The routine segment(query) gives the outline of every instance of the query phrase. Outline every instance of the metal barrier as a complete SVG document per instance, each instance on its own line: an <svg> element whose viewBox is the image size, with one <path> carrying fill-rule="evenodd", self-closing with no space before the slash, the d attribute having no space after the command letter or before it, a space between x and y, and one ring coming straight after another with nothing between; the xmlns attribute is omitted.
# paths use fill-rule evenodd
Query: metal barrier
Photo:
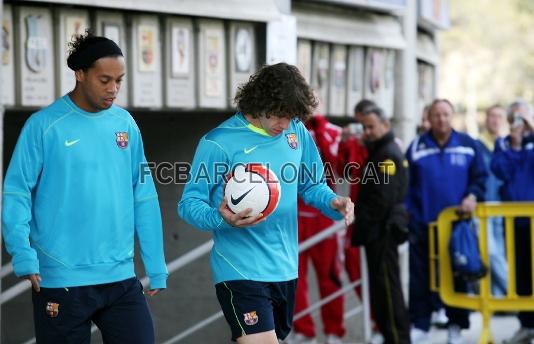
<svg viewBox="0 0 534 344"><path fill-rule="evenodd" d="M534 203L526 202L508 202L504 203L482 203L478 205L474 215L480 219L479 230L479 244L482 261L489 267L489 260L487 226L488 218L495 217L505 217L505 232L507 259L509 267L508 272L508 290L506 296L494 297L491 293L491 273L480 279L480 287L478 295L455 292L453 282L453 275L448 245L452 232L452 223L459 218L454 207L448 208L441 212L436 223L429 225L429 232L430 286L432 290L439 292L444 303L450 306L479 311L482 315L482 330L479 340L479 344L492 343L493 339L490 330L490 319L492 314L497 311L534 311L534 299L532 295L524 296L517 295L516 286L515 254L514 245L515 236L514 229L514 217L525 217L530 218L530 232L534 233ZM531 249L534 249L534 235L531 235ZM439 262L439 273L435 267L435 262ZM534 267L534 253L531 257ZM437 249L434 243L437 238ZM439 284L435 281L439 277Z"/></svg>

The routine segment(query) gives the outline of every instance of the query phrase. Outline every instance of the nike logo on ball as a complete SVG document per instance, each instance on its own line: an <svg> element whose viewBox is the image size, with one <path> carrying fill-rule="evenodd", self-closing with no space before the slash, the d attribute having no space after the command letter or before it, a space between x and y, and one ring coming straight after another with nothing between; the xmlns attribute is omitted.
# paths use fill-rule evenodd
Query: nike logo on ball
<svg viewBox="0 0 534 344"><path fill-rule="evenodd" d="M254 186L239 197L234 199L232 195L231 196L231 202L234 206L239 204L244 198L249 193L256 187Z"/></svg>

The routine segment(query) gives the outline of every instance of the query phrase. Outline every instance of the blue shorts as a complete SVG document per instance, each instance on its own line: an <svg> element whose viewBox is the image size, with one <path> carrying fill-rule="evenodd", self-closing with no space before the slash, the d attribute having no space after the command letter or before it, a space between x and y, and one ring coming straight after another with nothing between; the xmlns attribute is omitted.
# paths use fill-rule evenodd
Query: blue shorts
<svg viewBox="0 0 534 344"><path fill-rule="evenodd" d="M281 282L262 282L247 280L239 280L222 282L215 285L217 296L225 317L231 329L232 337L234 341L238 338L247 335L269 331L274 329L278 338L283 339L289 334L292 325L295 299L295 292L297 279L289 281Z"/></svg>
<svg viewBox="0 0 534 344"><path fill-rule="evenodd" d="M39 293L32 290L36 343L66 343L89 344L91 340L91 322L94 322L101 331L104 343L121 343L154 344L154 329L152 320L144 294L142 285L136 277L121 281L105 284L87 286L63 288L41 288Z"/></svg>

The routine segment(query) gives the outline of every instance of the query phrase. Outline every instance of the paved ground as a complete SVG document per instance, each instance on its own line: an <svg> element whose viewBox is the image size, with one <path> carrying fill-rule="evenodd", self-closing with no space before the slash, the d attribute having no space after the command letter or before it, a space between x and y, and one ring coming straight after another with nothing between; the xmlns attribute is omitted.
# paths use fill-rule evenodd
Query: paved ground
<svg viewBox="0 0 534 344"><path fill-rule="evenodd" d="M519 327L519 324L515 316L501 317L494 317L491 322L491 328L494 339L494 344L500 344L503 340L512 336ZM464 344L477 344L481 329L482 319L479 313L473 313L470 318L471 322L471 328L462 332L464 339ZM447 344L447 331L444 329L438 329L434 328L431 330L432 344ZM363 343L359 333L355 335L356 334L350 330L342 342L345 344L361 344ZM318 344L324 343L324 339L319 336L317 343ZM355 323L354 320L349 323Z"/></svg>

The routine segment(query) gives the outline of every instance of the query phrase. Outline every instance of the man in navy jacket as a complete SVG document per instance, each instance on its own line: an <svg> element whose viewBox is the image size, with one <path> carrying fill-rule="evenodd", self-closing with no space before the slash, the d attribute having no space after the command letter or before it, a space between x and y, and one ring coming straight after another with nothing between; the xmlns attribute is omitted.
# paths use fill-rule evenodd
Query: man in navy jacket
<svg viewBox="0 0 534 344"><path fill-rule="evenodd" d="M454 109L451 103L445 99L437 99L432 104L429 111L430 131L415 139L411 144L406 154L409 165L410 180L407 198L407 206L410 217L410 284L409 307L412 326L412 343L425 343L429 341L430 318L432 311L432 299L429 286L428 231L428 224L436 220L442 210L450 206L458 206L458 212L469 214L475 210L476 202L483 200L487 171L476 141L464 133L460 133L452 129L451 122ZM447 315L449 319L449 343L461 343L460 333L461 329L469 327L468 310L447 308Z"/></svg>
<svg viewBox="0 0 534 344"><path fill-rule="evenodd" d="M534 113L530 104L523 101L516 101L509 106L508 113L508 120L510 124L510 136L497 140L493 157L491 163L491 170L503 183L501 194L503 201L534 201L534 137L532 133L534 129ZM521 296L531 296L532 290L531 238L529 218L516 218L514 222L514 237L516 279L517 294ZM514 336L504 342L505 344L530 343L534 336L534 312L519 312L518 316L521 326Z"/></svg>

